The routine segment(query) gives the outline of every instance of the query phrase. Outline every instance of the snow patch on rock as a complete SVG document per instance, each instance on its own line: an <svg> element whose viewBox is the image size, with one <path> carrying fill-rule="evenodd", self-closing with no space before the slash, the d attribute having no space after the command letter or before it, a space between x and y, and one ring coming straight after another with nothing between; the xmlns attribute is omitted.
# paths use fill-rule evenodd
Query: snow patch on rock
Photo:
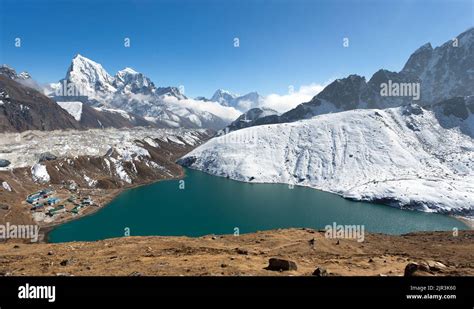
<svg viewBox="0 0 474 309"><path fill-rule="evenodd" d="M89 187L95 187L97 183L97 180L95 180L91 178L86 175L83 176L83 177L86 182L87 183Z"/></svg>
<svg viewBox="0 0 474 309"><path fill-rule="evenodd" d="M31 169L31 170L33 181L43 183L49 182L50 180L50 176L47 171L46 166L38 163L34 165L33 165Z"/></svg>
<svg viewBox="0 0 474 309"><path fill-rule="evenodd" d="M127 183L132 183L132 180L125 170L123 166L122 162L114 158L111 158L111 160L114 164L115 166L115 170L118 177L119 175L119 178Z"/></svg>
<svg viewBox="0 0 474 309"><path fill-rule="evenodd" d="M76 121L80 121L82 116L82 111L83 103L81 102L57 102L59 106L65 110L72 116L73 116Z"/></svg>

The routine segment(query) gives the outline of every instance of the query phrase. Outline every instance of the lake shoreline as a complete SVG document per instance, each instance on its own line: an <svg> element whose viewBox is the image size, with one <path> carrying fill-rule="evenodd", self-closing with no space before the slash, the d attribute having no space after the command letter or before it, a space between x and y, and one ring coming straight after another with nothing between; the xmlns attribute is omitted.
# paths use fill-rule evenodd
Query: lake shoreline
<svg viewBox="0 0 474 309"><path fill-rule="evenodd" d="M110 200L101 207L80 218L86 217L97 212L97 210L102 209L109 206L111 202L115 200L121 193L140 187L147 186L162 182L164 180L173 180L182 179L188 176L186 172L186 168L180 167L180 174L172 178L159 180L128 187L120 190L110 197ZM473 229L472 221L471 221L466 218L456 216L442 215L443 216L449 217L454 219L463 225L458 229ZM158 233L155 234L151 233L146 235L154 236L153 235L166 237L169 235L187 235L190 237L199 237L208 233L204 230L203 233L198 235L192 235L185 233L177 232L176 234ZM52 243L49 237L50 232L66 222L55 225L46 227L43 230L45 234L45 242ZM340 198L349 201L351 204L355 202L341 197L340 195L305 186L297 186L304 189L313 189L315 191ZM296 225L278 226L273 228L297 228L301 227L314 228L314 225ZM222 177L217 177L197 170L196 172L208 175L213 179L224 178ZM210 234L223 235L227 232L209 232ZM367 204L381 206L385 209L386 205L381 205L373 203L364 203ZM256 230L268 230L268 228L264 227ZM412 210L410 212L419 213L424 213ZM386 235L393 235L393 233L387 232ZM252 229L251 231L247 231L244 233L253 233ZM246 182L236 182L240 183L253 184ZM387 207L394 209L399 209L394 207ZM413 231L406 231L406 234ZM191 171L196 171L193 169L188 169ZM421 230L412 230L415 231L423 231ZM405 234L401 233L400 235Z"/></svg>
<svg viewBox="0 0 474 309"><path fill-rule="evenodd" d="M474 220L473 218L469 218L460 216L451 216L454 218L462 222L467 226L469 230L474 230Z"/></svg>

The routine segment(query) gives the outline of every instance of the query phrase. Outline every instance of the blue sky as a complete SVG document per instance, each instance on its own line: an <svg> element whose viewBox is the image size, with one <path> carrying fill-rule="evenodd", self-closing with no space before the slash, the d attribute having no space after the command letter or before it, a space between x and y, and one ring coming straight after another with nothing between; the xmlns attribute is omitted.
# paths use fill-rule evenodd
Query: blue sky
<svg viewBox="0 0 474 309"><path fill-rule="evenodd" d="M19 71L28 70L38 82L53 82L63 78L73 56L79 53L102 64L110 74L129 66L147 75L159 86L184 85L187 95L192 97L200 95L209 96L219 87L243 94L255 90L265 95L272 93L286 93L290 84L296 88L313 83L323 84L331 79L355 73L369 77L378 69L400 70L411 53L424 43L429 42L436 46L450 39L474 25L474 0L367 1L343 0L324 1L292 0L251 1L247 0L231 1L180 0L158 1L141 0L109 1L0 0L0 63L6 63ZM15 37L22 38L22 48L14 48ZM125 36L131 38L131 47L126 49L123 45ZM343 37L349 37L349 48L343 48ZM234 47L234 37L240 38L240 47Z"/></svg>

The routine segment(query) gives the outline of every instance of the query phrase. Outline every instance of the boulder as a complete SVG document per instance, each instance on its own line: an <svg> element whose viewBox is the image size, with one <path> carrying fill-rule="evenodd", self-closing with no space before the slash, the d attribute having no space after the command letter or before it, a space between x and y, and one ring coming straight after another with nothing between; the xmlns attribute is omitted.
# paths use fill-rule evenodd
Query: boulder
<svg viewBox="0 0 474 309"><path fill-rule="evenodd" d="M0 159L0 167L6 167L10 165L11 163L11 162L5 159Z"/></svg>
<svg viewBox="0 0 474 309"><path fill-rule="evenodd" d="M67 266L68 265L70 261L66 259L66 260L61 261L60 264L62 266Z"/></svg>
<svg viewBox="0 0 474 309"><path fill-rule="evenodd" d="M430 260L426 262L429 267L430 271L439 272L440 272L447 268L448 267L440 262Z"/></svg>
<svg viewBox="0 0 474 309"><path fill-rule="evenodd" d="M317 267L312 274L314 276L320 277L325 276L329 275L328 274L326 269L322 267Z"/></svg>
<svg viewBox="0 0 474 309"><path fill-rule="evenodd" d="M268 270L275 271L286 271L297 270L297 266L295 262L288 260L277 258L270 258L269 260L269 264L266 269Z"/></svg>
<svg viewBox="0 0 474 309"><path fill-rule="evenodd" d="M405 277L416 276L429 276L431 275L429 266L425 263L414 263L412 262L407 264L404 271L404 275Z"/></svg>
<svg viewBox="0 0 474 309"><path fill-rule="evenodd" d="M4 204L0 204L0 210L8 210L11 208L9 206Z"/></svg>
<svg viewBox="0 0 474 309"><path fill-rule="evenodd" d="M49 152L44 152L39 155L39 162L50 161L58 159L56 158L58 157Z"/></svg>
<svg viewBox="0 0 474 309"><path fill-rule="evenodd" d="M237 248L235 249L236 253L237 253L241 255L248 255L248 250L240 248Z"/></svg>
<svg viewBox="0 0 474 309"><path fill-rule="evenodd" d="M143 274L139 272L135 271L133 271L133 272L128 275L131 276L136 277L143 276Z"/></svg>

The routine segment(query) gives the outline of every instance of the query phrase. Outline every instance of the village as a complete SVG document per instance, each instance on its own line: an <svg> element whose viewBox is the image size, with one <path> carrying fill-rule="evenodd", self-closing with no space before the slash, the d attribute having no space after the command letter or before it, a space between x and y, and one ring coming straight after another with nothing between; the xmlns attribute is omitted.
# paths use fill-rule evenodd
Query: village
<svg viewBox="0 0 474 309"><path fill-rule="evenodd" d="M35 221L39 222L50 223L60 221L82 214L86 208L94 206L99 207L90 196L84 196L80 193L76 192L59 192L51 188L44 188L27 196L26 201Z"/></svg>

